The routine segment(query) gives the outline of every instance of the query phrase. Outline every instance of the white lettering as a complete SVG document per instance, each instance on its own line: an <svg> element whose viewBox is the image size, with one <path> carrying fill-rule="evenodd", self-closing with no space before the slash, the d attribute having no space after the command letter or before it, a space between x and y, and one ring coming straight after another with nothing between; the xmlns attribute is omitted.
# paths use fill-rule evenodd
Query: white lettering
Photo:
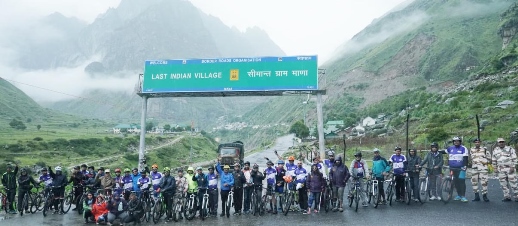
<svg viewBox="0 0 518 226"><path fill-rule="evenodd" d="M165 79L167 78L167 74L152 74L152 78L153 80L156 79Z"/></svg>
<svg viewBox="0 0 518 226"><path fill-rule="evenodd" d="M288 71L275 71L276 76L280 76L278 77L283 76L288 76Z"/></svg>
<svg viewBox="0 0 518 226"><path fill-rule="evenodd" d="M303 75L304 76L308 76L308 71L306 70L294 70L293 72L292 70L292 75L297 76Z"/></svg>
<svg viewBox="0 0 518 226"><path fill-rule="evenodd" d="M191 73L173 73L170 75L170 79L190 79L191 77Z"/></svg>
<svg viewBox="0 0 518 226"><path fill-rule="evenodd" d="M213 78L217 79L215 78L222 78L222 73L220 72L213 72L211 73L195 73L194 72L195 78L200 79Z"/></svg>

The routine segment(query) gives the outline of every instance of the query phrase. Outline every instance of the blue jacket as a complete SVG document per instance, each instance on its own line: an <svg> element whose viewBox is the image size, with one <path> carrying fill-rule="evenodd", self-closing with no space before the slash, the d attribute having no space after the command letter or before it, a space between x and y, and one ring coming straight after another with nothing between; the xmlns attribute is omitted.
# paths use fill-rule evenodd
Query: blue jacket
<svg viewBox="0 0 518 226"><path fill-rule="evenodd" d="M386 159L380 156L378 157L374 157L373 160L372 172L374 177L379 178L383 178L383 172L390 172L390 170L391 168Z"/></svg>
<svg viewBox="0 0 518 226"><path fill-rule="evenodd" d="M230 172L226 173L223 170L219 162L218 162L216 166L216 168L220 176L220 189L223 191L227 191L231 189L231 188L234 184L234 176ZM223 186L226 184L228 184L228 186Z"/></svg>
<svg viewBox="0 0 518 226"><path fill-rule="evenodd" d="M140 187L138 185L138 180L141 176L141 174L139 173L136 175L134 175L133 173L131 174L133 186L133 191L140 191Z"/></svg>

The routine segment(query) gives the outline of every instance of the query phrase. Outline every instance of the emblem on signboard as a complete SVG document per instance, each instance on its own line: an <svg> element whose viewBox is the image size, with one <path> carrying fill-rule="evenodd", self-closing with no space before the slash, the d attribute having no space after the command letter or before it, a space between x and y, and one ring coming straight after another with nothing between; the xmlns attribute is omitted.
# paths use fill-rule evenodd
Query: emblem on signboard
<svg viewBox="0 0 518 226"><path fill-rule="evenodd" d="M182 64L186 64L186 60L184 60L183 59Z"/></svg>
<svg viewBox="0 0 518 226"><path fill-rule="evenodd" d="M231 81L235 81L239 80L239 70L237 69L231 69L230 72L230 79Z"/></svg>
<svg viewBox="0 0 518 226"><path fill-rule="evenodd" d="M282 57L280 57L279 56L278 61L282 61Z"/></svg>

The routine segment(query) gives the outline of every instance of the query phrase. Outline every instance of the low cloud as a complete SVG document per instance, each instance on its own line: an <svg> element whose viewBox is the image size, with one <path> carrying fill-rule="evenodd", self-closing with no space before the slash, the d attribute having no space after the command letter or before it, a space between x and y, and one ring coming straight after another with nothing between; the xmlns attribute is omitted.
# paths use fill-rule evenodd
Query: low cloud
<svg viewBox="0 0 518 226"><path fill-rule="evenodd" d="M459 1L459 3L447 8L440 14L446 15L450 17L471 17L482 16L490 14L500 13L508 7L512 3L501 1L495 1L488 3L479 3L471 1L465 0Z"/></svg>

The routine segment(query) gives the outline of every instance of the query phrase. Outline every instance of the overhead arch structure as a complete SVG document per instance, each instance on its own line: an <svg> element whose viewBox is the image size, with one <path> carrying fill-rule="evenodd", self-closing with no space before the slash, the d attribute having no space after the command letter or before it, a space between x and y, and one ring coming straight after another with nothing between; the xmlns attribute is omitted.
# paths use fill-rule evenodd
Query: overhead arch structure
<svg viewBox="0 0 518 226"><path fill-rule="evenodd" d="M159 60L149 60L145 62L144 73L139 75L139 82L136 88L136 92L142 99L141 128L139 152L139 169L143 171L145 163L145 131L147 112L147 102L149 98L186 97L221 97L244 96L275 96L308 94L316 96L317 120L318 118L317 128L319 136L319 146L321 159L325 158L324 149L322 95L326 95L325 84L325 69L318 69L318 58L315 54L308 56L289 56L229 58L193 59Z"/></svg>

